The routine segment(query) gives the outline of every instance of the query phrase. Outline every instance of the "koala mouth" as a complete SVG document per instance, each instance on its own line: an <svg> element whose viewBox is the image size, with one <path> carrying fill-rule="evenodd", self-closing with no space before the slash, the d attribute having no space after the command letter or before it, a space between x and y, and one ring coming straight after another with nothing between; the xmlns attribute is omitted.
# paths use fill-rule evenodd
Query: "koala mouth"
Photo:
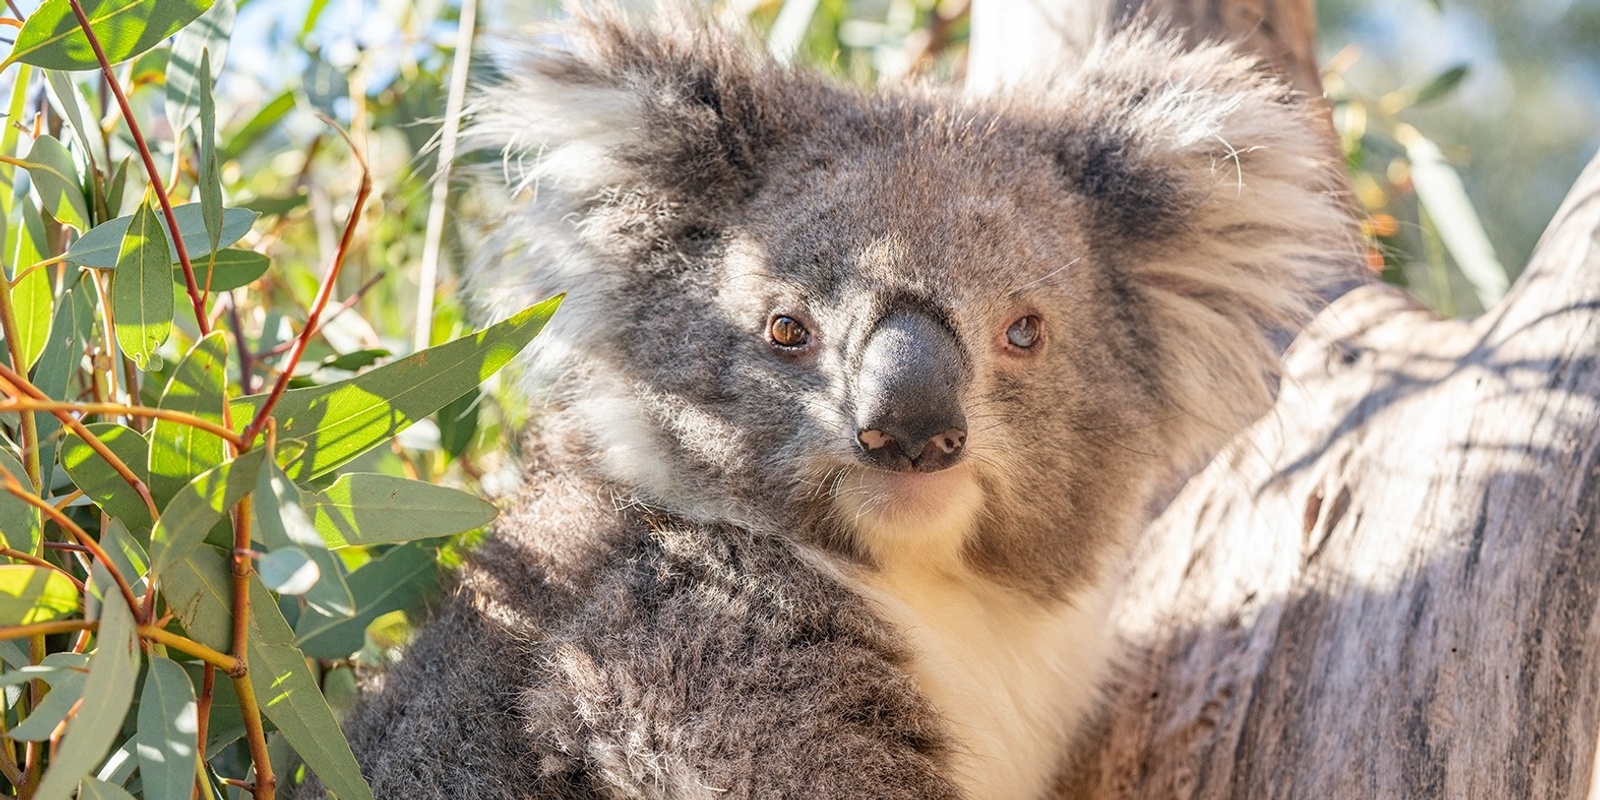
<svg viewBox="0 0 1600 800"><path fill-rule="evenodd" d="M896 472L870 467L851 469L840 480L834 498L837 513L852 524L857 538L881 562L891 562L913 557L920 561L945 557L956 559L975 525L984 501L982 486L968 463L933 472Z"/></svg>

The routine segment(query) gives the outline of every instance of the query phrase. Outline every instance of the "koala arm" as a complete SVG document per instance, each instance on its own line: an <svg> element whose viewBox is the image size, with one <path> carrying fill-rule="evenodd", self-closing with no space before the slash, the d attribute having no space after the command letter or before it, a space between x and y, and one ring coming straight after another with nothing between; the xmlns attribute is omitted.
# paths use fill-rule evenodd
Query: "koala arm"
<svg viewBox="0 0 1600 800"><path fill-rule="evenodd" d="M790 544L726 526L700 525L629 511L622 529L596 538L591 531L545 530L556 521L513 513L463 570L459 586L398 665L346 723L350 740L377 797L436 798L856 798L955 798L940 721L900 665L904 655L898 639L859 598L798 556Z"/></svg>

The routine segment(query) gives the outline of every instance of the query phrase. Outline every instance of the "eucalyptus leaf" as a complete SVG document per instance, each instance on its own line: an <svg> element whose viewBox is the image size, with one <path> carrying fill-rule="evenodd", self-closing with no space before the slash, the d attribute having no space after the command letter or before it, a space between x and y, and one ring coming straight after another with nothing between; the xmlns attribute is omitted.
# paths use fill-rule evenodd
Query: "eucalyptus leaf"
<svg viewBox="0 0 1600 800"><path fill-rule="evenodd" d="M249 591L250 625L247 637L248 657L258 702L264 713L329 790L341 800L372 800L372 794L306 661L306 655L293 645L294 635L260 579L252 578ZM168 573L162 587L169 604L192 637L215 646L224 646L231 626L231 583L228 557L215 548L202 547Z"/></svg>
<svg viewBox="0 0 1600 800"><path fill-rule="evenodd" d="M35 385L48 396L54 398L66 397L71 378L77 372L82 359L76 314L75 291L69 288L61 296L56 304L54 318L33 378ZM54 474L61 437L62 424L53 414L41 413L35 415L39 446L42 484L46 487L54 487Z"/></svg>
<svg viewBox="0 0 1600 800"><path fill-rule="evenodd" d="M194 784L198 737L198 710L194 688L182 666L167 658L151 655L138 709L136 750L143 793L147 798L185 798Z"/></svg>
<svg viewBox="0 0 1600 800"><path fill-rule="evenodd" d="M313 524L329 547L391 543L452 535L480 528L494 520L498 513L495 506L472 494L451 488L383 474L353 473L342 475L328 488L310 496Z"/></svg>
<svg viewBox="0 0 1600 800"><path fill-rule="evenodd" d="M222 520L226 513L254 488L266 450L257 449L205 471L179 490L171 502L164 508L151 536L150 554L152 574L162 575L175 564L187 558L205 539L212 527Z"/></svg>
<svg viewBox="0 0 1600 800"><path fill-rule="evenodd" d="M41 742L49 740L56 729L82 697L84 683L87 677L88 655L70 652L48 654L38 666L29 666L0 674L6 685L11 685L35 678L44 681L51 689L40 704L19 724L6 735L15 740Z"/></svg>
<svg viewBox="0 0 1600 800"><path fill-rule="evenodd" d="M118 594L103 565L94 563L90 584L102 599L100 624L96 636L96 650L89 660L83 695L86 701L79 706L76 716L67 724L64 736L34 796L38 800L69 800L82 778L102 762L121 733L123 721L130 707L139 670L137 633L132 612Z"/></svg>
<svg viewBox="0 0 1600 800"><path fill-rule="evenodd" d="M208 83L219 77L224 65L230 36L234 26L236 11L234 0L217 0L212 7L174 38L165 78L167 119L174 132L186 132L194 124L205 95L209 93Z"/></svg>
<svg viewBox="0 0 1600 800"><path fill-rule="evenodd" d="M227 291L245 286L260 278L269 269L270 261L267 256L248 250L230 248L216 251L213 258L199 257L193 261L197 284L203 289L208 288L211 293ZM180 286L184 285L184 278L180 266L174 265L172 275L174 283Z"/></svg>
<svg viewBox="0 0 1600 800"><path fill-rule="evenodd" d="M213 95L213 76L208 52L202 51L199 107L201 124L200 161L198 172L199 189L201 193L202 213L210 247L213 252L218 248L222 234L222 224L224 212L219 157L217 153L215 107ZM229 4L232 0L220 0Z"/></svg>
<svg viewBox="0 0 1600 800"><path fill-rule="evenodd" d="M273 411L280 437L302 439L308 446L299 459L284 468L292 480L303 481L329 471L381 443L478 385L506 364L531 341L559 305L560 297L541 302L487 329L373 369L345 381L285 392ZM233 422L242 429L261 407L267 395L253 395L234 401Z"/></svg>
<svg viewBox="0 0 1600 800"><path fill-rule="evenodd" d="M261 470L252 508L255 518L256 537L270 551L269 558L276 557L281 562L285 557L276 554L291 548L304 553L317 569L318 579L302 593L308 605L319 612L338 617L348 617L355 612L355 601L343 578L343 572L337 556L333 555L309 517L309 503L300 490L284 476L276 464L270 462ZM264 580L277 591L284 592L283 586L273 586L264 563L260 567Z"/></svg>
<svg viewBox="0 0 1600 800"><path fill-rule="evenodd" d="M32 188L40 203L55 219L80 231L88 230L90 217L75 159L59 140L49 135L42 135L33 142L28 153L21 161L21 165L28 170L32 180Z"/></svg>
<svg viewBox="0 0 1600 800"><path fill-rule="evenodd" d="M136 800L134 796L125 789L120 786L91 777L85 777L79 787L78 800ZM164 796L177 797L180 795L164 795L151 793L148 789L144 792L147 798L164 797ZM192 765L189 773L190 783L193 783L193 770Z"/></svg>
<svg viewBox="0 0 1600 800"><path fill-rule="evenodd" d="M88 231L69 247L64 259L69 263L97 269L115 269L118 264L121 242L135 214L106 221ZM197 272L204 267L196 262L209 254L211 249L200 202L176 206L173 210L187 250ZM220 246L232 245L245 235L259 215L246 209L225 209ZM164 264L173 264L179 261L176 250L170 243Z"/></svg>
<svg viewBox="0 0 1600 800"><path fill-rule="evenodd" d="M60 461L77 487L109 513L123 521L134 534L148 535L153 522L147 506L135 490L87 443L73 433L63 440ZM92 423L84 427L98 439L142 481L148 485L147 465L149 458L149 443L137 432L128 427L111 423Z"/></svg>
<svg viewBox="0 0 1600 800"><path fill-rule="evenodd" d="M172 371L158 404L160 409L188 414L221 425L223 420L228 352L227 339L222 331L214 331L198 341ZM194 477L225 460L226 448L224 440L219 436L184 423L157 418L152 427L149 458L150 489L160 503L172 497Z"/></svg>
<svg viewBox="0 0 1600 800"><path fill-rule="evenodd" d="M0 625L11 626L43 622L68 616L79 610L80 596L77 588L65 573L58 570L27 564L0 564Z"/></svg>
<svg viewBox="0 0 1600 800"><path fill-rule="evenodd" d="M19 348L25 361L20 371L25 372L33 366L42 355L48 342L52 323L54 301L50 281L50 270L40 268L31 270L11 288L13 309L18 327Z"/></svg>
<svg viewBox="0 0 1600 800"><path fill-rule="evenodd" d="M302 614L295 627L296 641L308 656L325 659L341 659L349 657L364 645L366 628L378 617L391 612L415 607L427 596L437 591L439 571L436 548L421 542L412 542L392 549L349 575L348 583L358 602L357 614L349 618L334 617L309 610Z"/></svg>
<svg viewBox="0 0 1600 800"><path fill-rule="evenodd" d="M72 128L91 167L95 165L95 155L104 145L103 133L96 123L98 122L86 106L84 98L68 73L55 70L45 70L44 75L51 94Z"/></svg>
<svg viewBox="0 0 1600 800"><path fill-rule="evenodd" d="M240 128L228 136L219 156L223 162L235 158L259 141L266 132L277 126L290 111L294 110L297 104L293 89L283 91L266 104Z"/></svg>
<svg viewBox="0 0 1600 800"><path fill-rule="evenodd" d="M9 548L30 554L36 550L42 533L41 514L39 509L6 491L0 483L0 534ZM17 457L7 449L0 449L0 467L11 474L23 487L27 489L27 478L23 465Z"/></svg>
<svg viewBox="0 0 1600 800"><path fill-rule="evenodd" d="M210 8L214 0L81 0L81 6L109 63L119 63L152 49ZM67 0L46 0L30 15L17 35L12 52L0 66L1 70L16 61L49 69L68 70L98 69L99 61Z"/></svg>
<svg viewBox="0 0 1600 800"><path fill-rule="evenodd" d="M123 238L112 282L112 304L116 322L116 340L123 350L141 370L148 366L156 350L170 335L175 307L170 280L167 236L158 215L149 204L143 204L133 216Z"/></svg>
<svg viewBox="0 0 1600 800"><path fill-rule="evenodd" d="M317 584L321 575L319 565L312 561L306 550L293 546L288 546L273 550L263 556L257 563L257 570L263 583L267 588L284 595L296 596L305 594Z"/></svg>

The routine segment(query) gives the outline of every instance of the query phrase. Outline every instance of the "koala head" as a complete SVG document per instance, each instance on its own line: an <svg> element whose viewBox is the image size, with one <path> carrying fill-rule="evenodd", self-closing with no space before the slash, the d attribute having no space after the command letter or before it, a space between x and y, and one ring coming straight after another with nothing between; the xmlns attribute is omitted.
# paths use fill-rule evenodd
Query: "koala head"
<svg viewBox="0 0 1600 800"><path fill-rule="evenodd" d="M1309 112L1284 88L1223 47L1184 51L1152 31L1132 30L1106 40L1078 70L1004 97L972 100L926 88L864 92L774 63L713 26L669 18L644 29L602 12L580 17L545 46L531 46L507 61L503 81L480 95L468 129L472 145L504 154L484 192L504 196L468 274L473 296L500 314L563 290L568 298L537 344L536 382L594 447L606 471L646 503L692 517L736 521L868 562L899 561L974 570L1007 584L1050 595L1092 575L1098 555L1137 525L1155 481L1211 449L1268 406L1276 359L1269 332L1303 319L1316 287L1360 258L1357 235L1334 186L1337 167Z"/></svg>

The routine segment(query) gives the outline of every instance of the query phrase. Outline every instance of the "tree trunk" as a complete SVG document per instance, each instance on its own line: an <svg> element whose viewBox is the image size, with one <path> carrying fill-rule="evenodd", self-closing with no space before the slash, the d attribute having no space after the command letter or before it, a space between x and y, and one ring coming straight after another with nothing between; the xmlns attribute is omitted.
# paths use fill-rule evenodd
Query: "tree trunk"
<svg viewBox="0 0 1600 800"><path fill-rule="evenodd" d="M1303 332L1286 355L1286 375L1276 407L1187 484L1152 527L1134 560L1115 618L1129 649L1122 680L1067 796L1076 798L1365 797L1513 798L1593 796L1600 712L1600 318L1600 169L1598 158L1577 183L1518 283L1500 304L1475 322L1440 320L1396 288L1367 284L1338 299ZM1315 78L1307 3L1173 2L1162 7L1194 36L1226 36L1253 13L1263 20L1247 42L1297 81ZM977 16L973 36L987 35Z"/></svg>

